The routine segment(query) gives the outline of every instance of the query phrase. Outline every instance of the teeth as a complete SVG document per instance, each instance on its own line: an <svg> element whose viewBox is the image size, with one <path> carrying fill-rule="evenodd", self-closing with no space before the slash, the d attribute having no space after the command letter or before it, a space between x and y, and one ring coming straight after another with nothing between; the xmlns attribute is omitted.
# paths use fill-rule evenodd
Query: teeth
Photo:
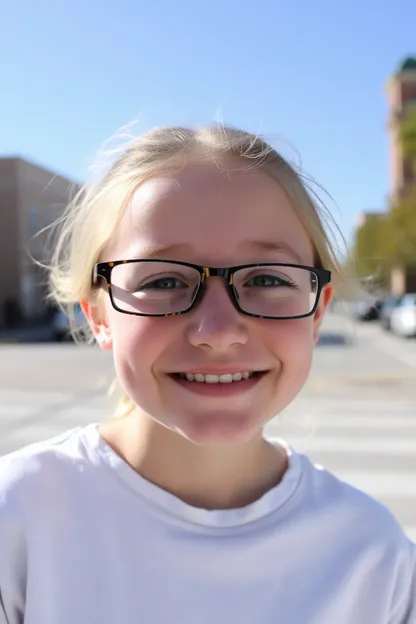
<svg viewBox="0 0 416 624"><path fill-rule="evenodd" d="M222 384L237 382L243 380L249 379L253 374L252 372L237 372L239 373L218 375L210 374L204 374L198 373L194 374L190 373L182 374L181 377L191 382L208 383L212 384L219 383L224 383Z"/></svg>
<svg viewBox="0 0 416 624"><path fill-rule="evenodd" d="M205 383L222 383L224 379L227 383L227 381L230 377L232 382L232 376L230 375L221 375L219 376L211 374L207 374L206 376L205 374Z"/></svg>

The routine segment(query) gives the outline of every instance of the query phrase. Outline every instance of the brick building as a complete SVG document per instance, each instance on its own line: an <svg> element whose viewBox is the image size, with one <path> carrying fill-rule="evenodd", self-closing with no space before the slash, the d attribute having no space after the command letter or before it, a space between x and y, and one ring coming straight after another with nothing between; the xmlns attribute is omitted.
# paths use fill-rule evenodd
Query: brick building
<svg viewBox="0 0 416 624"><path fill-rule="evenodd" d="M389 80L387 90L389 105L389 134L390 144L389 148L390 160L390 185L389 208L411 185L416 184L415 170L413 164L404 158L401 147L398 134L399 126L410 110L416 109L416 57L409 57L402 62L397 71ZM392 272L391 289L393 293L398 294L405 292L416 292L416 273L409 270L405 271L399 266Z"/></svg>
<svg viewBox="0 0 416 624"><path fill-rule="evenodd" d="M60 216L77 187L69 180L17 156L16 158L0 158L0 265L2 269L0 273L0 326L22 318L32 320L44 315L47 309L45 298L45 274L31 258L41 261L46 259L46 235L33 238L41 230Z"/></svg>
<svg viewBox="0 0 416 624"><path fill-rule="evenodd" d="M398 136L398 128L401 121L403 120L410 110L416 109L416 58L409 57L399 67L398 71L389 79L387 90L390 110L389 119L391 188L391 199L393 199L410 185L416 183L415 171L411 163L404 158Z"/></svg>

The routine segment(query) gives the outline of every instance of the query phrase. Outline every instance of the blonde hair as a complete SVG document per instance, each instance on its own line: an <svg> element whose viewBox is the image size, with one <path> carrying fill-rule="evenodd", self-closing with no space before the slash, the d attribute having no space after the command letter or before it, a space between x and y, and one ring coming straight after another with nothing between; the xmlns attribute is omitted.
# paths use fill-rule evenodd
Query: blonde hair
<svg viewBox="0 0 416 624"><path fill-rule="evenodd" d="M71 318L76 303L96 296L92 281L93 268L111 238L121 215L138 185L157 174L183 166L188 155L198 153L210 158L233 157L253 167L257 167L276 180L286 192L303 225L309 233L314 248L316 265L332 271L332 281L336 294L342 297L347 287L347 282L332 242L325 226L334 225L333 219L326 208L308 188L306 179L270 145L260 137L242 130L217 124L213 124L195 129L176 127L159 128L131 141L112 165L99 179L84 186L69 205L58 224L58 237L55 243L49 270L50 298L67 311ZM125 415L135 408L130 398L118 388L121 394L116 411L117 416ZM116 381L113 390L118 386Z"/></svg>

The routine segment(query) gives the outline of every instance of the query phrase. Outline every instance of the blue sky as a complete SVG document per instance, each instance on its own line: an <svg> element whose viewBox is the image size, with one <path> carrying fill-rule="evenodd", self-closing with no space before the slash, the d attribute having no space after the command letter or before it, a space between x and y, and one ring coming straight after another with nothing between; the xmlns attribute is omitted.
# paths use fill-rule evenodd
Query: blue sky
<svg viewBox="0 0 416 624"><path fill-rule="evenodd" d="M122 125L137 118L139 131L167 123L195 124L219 119L271 137L284 153L297 160L300 154L302 167L326 189L336 201L328 205L348 239L360 211L384 209L389 188L386 81L403 57L416 52L416 5L413 0L337 2L333 0L175 0L119 0L118 4L93 0L39 0L35 2L21 1L3 3L0 30L0 155L21 155L81 182L99 146Z"/></svg>

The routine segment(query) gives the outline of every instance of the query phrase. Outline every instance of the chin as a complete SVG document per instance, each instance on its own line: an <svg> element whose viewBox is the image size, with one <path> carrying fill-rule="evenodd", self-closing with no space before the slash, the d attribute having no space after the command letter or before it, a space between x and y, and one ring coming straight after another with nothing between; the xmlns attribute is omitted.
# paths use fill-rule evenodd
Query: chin
<svg viewBox="0 0 416 624"><path fill-rule="evenodd" d="M229 445L244 444L261 434L263 425L259 423L254 423L240 417L220 416L219 415L202 417L177 427L178 432L191 442L199 446L204 446L209 447Z"/></svg>

